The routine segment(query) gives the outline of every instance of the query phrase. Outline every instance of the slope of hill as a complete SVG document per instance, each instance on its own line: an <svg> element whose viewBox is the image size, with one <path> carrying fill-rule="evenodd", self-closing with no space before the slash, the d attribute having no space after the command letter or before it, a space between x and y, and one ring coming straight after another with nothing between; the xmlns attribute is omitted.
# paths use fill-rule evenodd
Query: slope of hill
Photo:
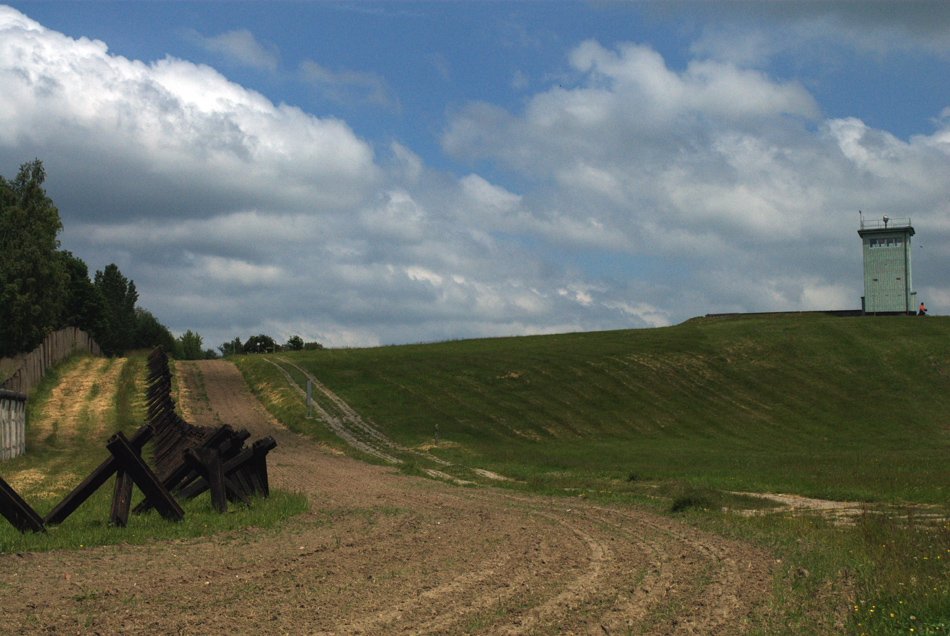
<svg viewBox="0 0 950 636"><path fill-rule="evenodd" d="M946 468L950 440L950 319L935 317L834 317L817 314L698 318L670 328L462 341L420 345L304 352L283 355L310 372L395 441L458 464L477 465L541 488L579 487L601 489L632 481L672 479L729 490L776 491L839 499L947 503L950 498ZM246 370L270 365L250 358L238 363ZM433 445L437 425L441 443Z"/></svg>

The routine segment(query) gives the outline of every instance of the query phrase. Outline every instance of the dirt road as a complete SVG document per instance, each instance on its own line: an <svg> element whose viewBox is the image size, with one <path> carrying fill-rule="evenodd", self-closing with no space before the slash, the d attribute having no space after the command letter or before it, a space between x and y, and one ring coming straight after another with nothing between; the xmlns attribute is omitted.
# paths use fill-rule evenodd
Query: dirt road
<svg viewBox="0 0 950 636"><path fill-rule="evenodd" d="M737 634L765 616L775 559L755 547L708 534L635 508L598 506L575 500L520 496L489 488L467 488L401 475L391 468L374 466L329 453L312 442L281 428L251 395L237 370L227 362L210 361L179 369L187 385L200 373L211 409L191 408L196 424L228 423L251 430L254 437L273 434L280 444L268 458L272 487L301 491L312 500L312 511L274 530L251 529L232 535L137 547L117 546L61 553L0 556L0 634L628 634Z"/></svg>

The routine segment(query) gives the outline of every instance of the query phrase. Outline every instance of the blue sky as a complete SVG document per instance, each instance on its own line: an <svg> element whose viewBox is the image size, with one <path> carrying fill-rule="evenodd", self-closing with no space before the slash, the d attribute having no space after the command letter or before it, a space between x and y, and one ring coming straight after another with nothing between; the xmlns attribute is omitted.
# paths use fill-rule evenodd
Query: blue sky
<svg viewBox="0 0 950 636"><path fill-rule="evenodd" d="M915 223L914 284L919 294L937 314L950 309L950 10L945 3L658 3L429 3L43 2L0 6L0 175L37 156L45 161L50 192L65 222L62 243L96 270L113 261L138 284L141 303L177 332L199 330L208 346L262 332L284 339L295 333L334 346L360 346L456 338L667 325L710 312L854 308L860 306L861 272L857 209L871 216L911 217Z"/></svg>

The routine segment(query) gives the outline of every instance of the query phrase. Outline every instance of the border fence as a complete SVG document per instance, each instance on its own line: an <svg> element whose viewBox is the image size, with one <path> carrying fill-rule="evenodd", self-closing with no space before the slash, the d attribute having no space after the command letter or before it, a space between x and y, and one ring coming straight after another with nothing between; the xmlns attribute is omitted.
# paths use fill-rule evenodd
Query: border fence
<svg viewBox="0 0 950 636"><path fill-rule="evenodd" d="M69 327L49 334L37 348L27 355L18 369L5 381L0 385L0 461L20 456L25 452L26 401L31 390L44 376L47 370L75 351L85 350L96 356L102 356L101 349L88 333L73 327Z"/></svg>
<svg viewBox="0 0 950 636"><path fill-rule="evenodd" d="M0 389L0 461L8 460L21 455L25 452L25 428L26 394Z"/></svg>

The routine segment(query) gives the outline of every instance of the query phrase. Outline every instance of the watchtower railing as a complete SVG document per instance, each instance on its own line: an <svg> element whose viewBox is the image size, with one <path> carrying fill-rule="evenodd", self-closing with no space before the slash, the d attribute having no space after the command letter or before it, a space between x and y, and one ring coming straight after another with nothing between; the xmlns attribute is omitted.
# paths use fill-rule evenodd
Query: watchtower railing
<svg viewBox="0 0 950 636"><path fill-rule="evenodd" d="M910 218L891 218L887 217L880 219L866 219L862 217L860 223L861 230L870 229L898 229L912 226Z"/></svg>

